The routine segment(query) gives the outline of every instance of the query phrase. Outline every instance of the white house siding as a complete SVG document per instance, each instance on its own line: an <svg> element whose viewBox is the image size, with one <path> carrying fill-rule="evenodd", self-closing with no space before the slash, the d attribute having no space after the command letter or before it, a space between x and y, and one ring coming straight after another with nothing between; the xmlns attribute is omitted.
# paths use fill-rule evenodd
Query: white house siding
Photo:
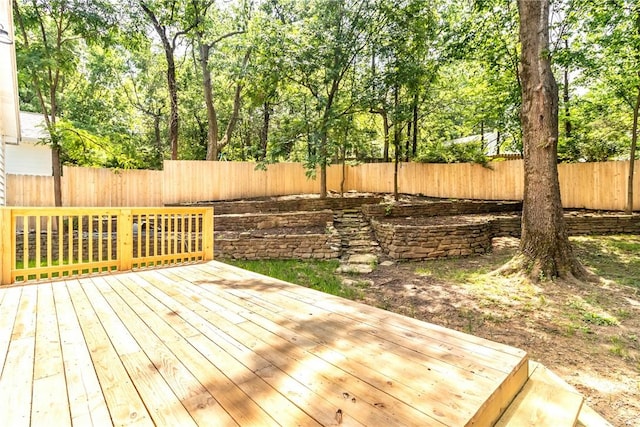
<svg viewBox="0 0 640 427"><path fill-rule="evenodd" d="M7 144L5 148L6 149L5 158L5 169L7 174L26 175L37 175L52 176L52 154L49 146L41 144L28 143L23 141L19 145Z"/></svg>

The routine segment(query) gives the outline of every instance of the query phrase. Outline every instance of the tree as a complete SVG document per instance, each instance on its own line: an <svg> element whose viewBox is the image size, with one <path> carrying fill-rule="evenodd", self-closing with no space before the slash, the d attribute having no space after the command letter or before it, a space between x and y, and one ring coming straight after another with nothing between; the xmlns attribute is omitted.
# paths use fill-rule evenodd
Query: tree
<svg viewBox="0 0 640 427"><path fill-rule="evenodd" d="M313 167L320 165L320 195L323 199L327 194L327 165L330 159L331 149L329 140L330 128L337 118L346 112L349 108L338 108L340 96L347 73L352 70L357 57L368 46L368 42L381 24L377 2L362 0L315 0L305 9L300 11L301 20L292 25L289 44L292 74L288 77L307 90L315 104L313 108L316 114L311 135L308 166Z"/></svg>
<svg viewBox="0 0 640 427"><path fill-rule="evenodd" d="M108 17L115 15L110 3L99 1L89 3L64 0L38 0L24 1L13 0L14 14L22 40L17 40L18 66L25 70L31 81L31 89L36 95L38 108L44 116L45 124L50 135L50 143L52 150L52 172L54 179L54 198L56 207L62 205L61 177L62 167L61 158L62 136L65 129L58 129L57 124L61 106L60 100L78 66L78 52L81 48L81 39L86 43L95 42L108 36L106 29L113 27Z"/></svg>
<svg viewBox="0 0 640 427"><path fill-rule="evenodd" d="M221 18L213 15L217 15L214 7L214 2L209 0L192 0L191 4L194 34L199 56L199 64L201 69L203 86L202 87L207 114L207 149L206 160L218 160L219 151L229 143L238 120L241 94L243 84L241 78L238 78L233 97L233 108L224 134L221 139L218 134L219 130L218 117L214 102L211 73L209 62L211 51L219 48L219 44L228 38L241 35L245 33L246 22L247 16L235 16L233 20L241 24L235 28L225 28ZM245 69L250 55L250 50L247 50L242 61L241 72ZM242 7L239 14L244 15L249 11Z"/></svg>
<svg viewBox="0 0 640 427"><path fill-rule="evenodd" d="M549 0L539 1L518 0L518 10L520 18L522 105L521 115L523 134L524 156L524 195L522 219L522 233L519 252L507 266L525 270L531 279L584 277L586 273L573 254L563 216L557 168L558 116L558 88L551 69L549 49Z"/></svg>
<svg viewBox="0 0 640 427"><path fill-rule="evenodd" d="M169 140L171 148L171 156L172 160L176 160L178 156L178 143L179 121L178 98L178 84L176 74L175 53L179 38L187 34L194 27L195 23L186 24L182 25L181 21L184 17L183 3L177 0L173 0L159 4L154 4L150 1L139 1L140 6L150 21L154 29L160 38L165 56L167 67L166 73L167 77L167 84L170 101L169 128Z"/></svg>

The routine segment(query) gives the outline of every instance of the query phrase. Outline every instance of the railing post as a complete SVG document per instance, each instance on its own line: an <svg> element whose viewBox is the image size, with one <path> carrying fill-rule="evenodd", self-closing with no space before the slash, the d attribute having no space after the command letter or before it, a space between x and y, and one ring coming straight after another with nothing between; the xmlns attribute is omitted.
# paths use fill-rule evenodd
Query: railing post
<svg viewBox="0 0 640 427"><path fill-rule="evenodd" d="M119 260L119 271L127 271L132 269L133 261L133 217L130 209L121 209L118 216L117 229L118 256Z"/></svg>
<svg viewBox="0 0 640 427"><path fill-rule="evenodd" d="M211 209L206 209L203 215L202 238L203 239L204 261L213 260L214 258L214 208L209 208Z"/></svg>
<svg viewBox="0 0 640 427"><path fill-rule="evenodd" d="M11 208L0 208L0 285L7 285L12 283L11 271L12 269L11 263L15 252L15 247L13 243L16 240L12 238Z"/></svg>

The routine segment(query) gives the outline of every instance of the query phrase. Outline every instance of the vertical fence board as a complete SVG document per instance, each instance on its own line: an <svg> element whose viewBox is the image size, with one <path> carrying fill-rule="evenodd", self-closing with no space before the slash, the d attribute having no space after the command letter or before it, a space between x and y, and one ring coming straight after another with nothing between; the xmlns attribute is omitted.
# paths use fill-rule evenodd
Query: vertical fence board
<svg viewBox="0 0 640 427"><path fill-rule="evenodd" d="M107 169L64 167L62 180L63 202L65 206L125 207L162 206L166 204L300 194L318 194L320 190L319 169L315 178L307 177L305 168L300 163L281 163L268 165L266 170L256 169L256 163L243 162L165 161L163 171L135 170L112 171ZM435 164L399 163L399 192L445 198L466 198L496 200L521 200L523 196L523 160L491 162L487 168L474 164ZM562 200L565 207L610 210L623 210L626 204L628 161L562 164L558 166ZM7 175L7 206L53 206L53 177ZM379 193L393 193L394 163L348 165L344 172L344 190ZM329 165L327 169L327 189L339 193L343 177L342 165ZM640 210L640 161L636 161L634 210Z"/></svg>

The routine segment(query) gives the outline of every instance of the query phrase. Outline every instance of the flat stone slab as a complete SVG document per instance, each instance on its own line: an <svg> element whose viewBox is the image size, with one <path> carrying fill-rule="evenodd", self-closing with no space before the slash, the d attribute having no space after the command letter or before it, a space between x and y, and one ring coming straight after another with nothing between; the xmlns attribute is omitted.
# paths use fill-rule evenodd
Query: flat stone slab
<svg viewBox="0 0 640 427"><path fill-rule="evenodd" d="M358 274L367 274L373 272L373 266L366 264L344 264L339 267L336 271L337 273Z"/></svg>
<svg viewBox="0 0 640 427"><path fill-rule="evenodd" d="M355 254L350 256L347 262L349 264L364 264L369 265L377 262L378 259L376 255L370 254Z"/></svg>

